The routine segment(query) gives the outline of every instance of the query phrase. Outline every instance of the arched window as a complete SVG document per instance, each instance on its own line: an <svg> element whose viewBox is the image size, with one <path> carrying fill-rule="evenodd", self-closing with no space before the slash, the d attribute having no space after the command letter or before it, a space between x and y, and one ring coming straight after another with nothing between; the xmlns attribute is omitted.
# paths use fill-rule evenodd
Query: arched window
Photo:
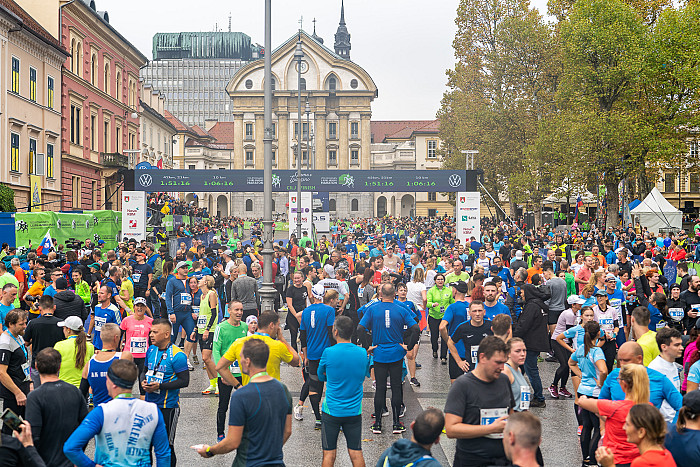
<svg viewBox="0 0 700 467"><path fill-rule="evenodd" d="M76 46L75 64L74 71L78 76L81 76L81 71L82 51L82 47L80 42L78 42Z"/></svg>
<svg viewBox="0 0 700 467"><path fill-rule="evenodd" d="M246 199L245 206L245 210L248 212L252 212L253 210L253 203L252 199Z"/></svg>
<svg viewBox="0 0 700 467"><path fill-rule="evenodd" d="M357 199L352 199L351 202L351 211L355 212L359 210L359 203Z"/></svg>
<svg viewBox="0 0 700 467"><path fill-rule="evenodd" d="M300 83L300 90L304 91L308 88L306 88L306 83L305 78L301 78Z"/></svg>
<svg viewBox="0 0 700 467"><path fill-rule="evenodd" d="M336 200L334 199L330 199L329 202L329 211L336 211Z"/></svg>
<svg viewBox="0 0 700 467"><path fill-rule="evenodd" d="M337 87L337 81L335 77L333 76L331 76L328 80L328 89L331 91L335 91Z"/></svg>
<svg viewBox="0 0 700 467"><path fill-rule="evenodd" d="M97 86L97 77L98 73L97 62L97 56L94 54L92 54L91 59L91 82L93 86Z"/></svg>
<svg viewBox="0 0 700 467"><path fill-rule="evenodd" d="M109 63L105 63L104 74L104 89L105 93L109 94Z"/></svg>

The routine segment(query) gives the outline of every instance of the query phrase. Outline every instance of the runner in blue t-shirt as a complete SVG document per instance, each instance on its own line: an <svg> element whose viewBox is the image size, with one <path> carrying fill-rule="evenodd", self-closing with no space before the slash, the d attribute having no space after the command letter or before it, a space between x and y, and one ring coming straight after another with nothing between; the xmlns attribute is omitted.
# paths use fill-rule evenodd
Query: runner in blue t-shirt
<svg viewBox="0 0 700 467"><path fill-rule="evenodd" d="M401 388L401 380L403 360L407 350L411 350L416 345L419 335L419 328L418 324L405 307L394 303L395 289L391 283L384 283L380 289L381 301L368 307L358 326L358 332L364 343L368 345L368 331L372 332L372 344L369 350L374 356L374 368L377 385L374 398L375 422L372 426L373 433L381 433L381 418L386 396L386 385L387 377L391 377L391 384L393 388ZM401 390L392 390L391 402L393 415L393 432L398 435L406 430L399 420L400 408L403 402L403 395ZM408 326L409 338L404 345L404 325Z"/></svg>
<svg viewBox="0 0 700 467"><path fill-rule="evenodd" d="M318 377L320 381L327 381L326 396L323 403L322 412L323 429L322 444L324 455L324 461L328 457L335 458L339 431L342 429L346 440L349 455L354 466L362 457L362 414L363 382L369 368L369 360L365 350L349 342L355 329L351 318L344 316L339 316L335 321L333 328L333 336L337 342L334 346L325 349L321 358L318 370Z"/></svg>
<svg viewBox="0 0 700 467"><path fill-rule="evenodd" d="M189 385L189 373L186 355L180 348L171 343L172 323L168 320L160 318L153 320L150 333L150 337L153 344L149 347L145 357L144 374L141 375L142 385L146 393L145 400L156 404L162 413L168 435L170 445L172 465L176 465L174 442L175 433L180 410L179 403L179 393L180 389Z"/></svg>
<svg viewBox="0 0 700 467"><path fill-rule="evenodd" d="M300 325L300 338L305 361L305 365L309 373L309 397L316 419L315 425L316 429L320 429L322 424L321 420L320 403L323 391L323 382L319 380L318 373L319 362L325 349L333 345L334 341L332 328L335 318L335 311L338 300L338 292L330 288L327 292L322 284L316 284L312 289L312 298L314 303L303 310Z"/></svg>
<svg viewBox="0 0 700 467"><path fill-rule="evenodd" d="M111 290L108 286L104 285L100 287L98 294L98 305L95 306L94 313L94 319L93 344L96 350L102 350L101 328L108 323L114 323L121 326L121 314L119 310L111 301Z"/></svg>
<svg viewBox="0 0 700 467"><path fill-rule="evenodd" d="M439 331L443 339L447 342L452 334L458 326L468 320L468 314L469 304L465 299L468 288L466 282L462 281L458 281L451 284L453 291L453 295L455 302L448 306L442 319L439 326ZM450 352L449 359L449 369L450 379L453 380L464 373L459 366ZM466 354L463 340L459 340L454 343L459 356L463 361L466 357Z"/></svg>
<svg viewBox="0 0 700 467"><path fill-rule="evenodd" d="M418 310L413 302L407 299L407 286L403 283L399 283L396 288L397 294L396 303L407 308L411 313L415 320L419 323L421 319L420 311ZM420 384L416 377L416 369L422 367L416 362L416 358L420 342L418 342L414 348L406 353L406 365L409 376L409 381L412 386L420 387ZM408 337L408 326L404 324L404 340L406 341Z"/></svg>

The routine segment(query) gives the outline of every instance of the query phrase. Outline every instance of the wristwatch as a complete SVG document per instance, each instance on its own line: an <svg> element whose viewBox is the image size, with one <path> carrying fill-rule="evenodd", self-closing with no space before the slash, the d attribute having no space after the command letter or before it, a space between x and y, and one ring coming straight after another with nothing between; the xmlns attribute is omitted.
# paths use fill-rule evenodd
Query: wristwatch
<svg viewBox="0 0 700 467"><path fill-rule="evenodd" d="M214 457L215 454L210 451L211 446L209 446L205 449L205 453L208 458Z"/></svg>

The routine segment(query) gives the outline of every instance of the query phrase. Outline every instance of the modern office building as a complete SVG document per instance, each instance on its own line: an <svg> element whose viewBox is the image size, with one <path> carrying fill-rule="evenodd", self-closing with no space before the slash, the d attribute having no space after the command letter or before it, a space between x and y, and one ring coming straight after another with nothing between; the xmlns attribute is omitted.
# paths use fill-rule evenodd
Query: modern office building
<svg viewBox="0 0 700 467"><path fill-rule="evenodd" d="M232 121L232 113L229 96L226 92L226 86L238 69L250 62L262 57L262 46L252 43L251 38L242 32L200 32L156 33L153 39L153 60L140 70L143 83L164 93L166 109L185 124L204 126L206 120Z"/></svg>

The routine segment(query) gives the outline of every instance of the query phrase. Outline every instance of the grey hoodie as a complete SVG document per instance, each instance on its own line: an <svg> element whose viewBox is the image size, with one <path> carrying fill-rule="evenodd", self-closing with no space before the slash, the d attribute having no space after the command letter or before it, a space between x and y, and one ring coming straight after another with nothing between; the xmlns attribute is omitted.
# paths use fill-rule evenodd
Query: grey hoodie
<svg viewBox="0 0 700 467"><path fill-rule="evenodd" d="M443 467L440 463L431 456L430 452L419 445L407 439L403 438L393 443L391 447L384 451L377 462L376 467L403 467L410 463L414 463L415 467Z"/></svg>

